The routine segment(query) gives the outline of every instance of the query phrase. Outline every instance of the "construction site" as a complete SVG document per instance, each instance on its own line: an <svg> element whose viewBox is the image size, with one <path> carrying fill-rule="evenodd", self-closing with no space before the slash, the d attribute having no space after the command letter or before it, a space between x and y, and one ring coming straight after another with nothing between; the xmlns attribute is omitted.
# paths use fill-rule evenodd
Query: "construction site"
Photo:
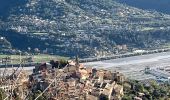
<svg viewBox="0 0 170 100"><path fill-rule="evenodd" d="M24 67L24 62L25 64L26 60L21 60L21 62L18 67L14 67L8 68L7 63L8 58L5 59L6 67L2 69L1 68L0 81L0 100L102 100L106 99L113 100L122 100L120 99L124 96L122 83L124 82L125 78L121 73L114 71L116 72L107 71L109 70L91 68L89 67L84 67L84 65L80 63L78 58L77 56L75 60L61 61L56 61L52 60L46 63L38 64L38 63L33 66L31 66L27 68Z"/></svg>

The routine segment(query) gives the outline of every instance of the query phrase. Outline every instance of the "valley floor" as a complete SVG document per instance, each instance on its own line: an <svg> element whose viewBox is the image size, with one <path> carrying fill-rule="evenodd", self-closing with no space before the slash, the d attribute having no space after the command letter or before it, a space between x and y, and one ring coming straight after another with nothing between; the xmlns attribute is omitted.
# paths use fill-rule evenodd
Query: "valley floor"
<svg viewBox="0 0 170 100"><path fill-rule="evenodd" d="M152 79L156 78L154 76L145 74L144 71L146 67L155 68L166 67L170 65L170 52L164 52L162 53L158 53L154 54L144 55L132 57L123 58L110 60L102 61L92 62L84 63L85 66L89 66L104 69L109 69L113 71L116 71L114 70L121 72L126 76L131 79L143 80L148 79Z"/></svg>

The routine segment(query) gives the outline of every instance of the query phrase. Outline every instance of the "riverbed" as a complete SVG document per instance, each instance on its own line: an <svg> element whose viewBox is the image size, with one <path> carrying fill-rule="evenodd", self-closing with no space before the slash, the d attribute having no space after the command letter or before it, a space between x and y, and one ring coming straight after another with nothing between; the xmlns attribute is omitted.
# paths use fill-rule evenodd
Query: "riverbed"
<svg viewBox="0 0 170 100"><path fill-rule="evenodd" d="M147 79L154 79L155 77L151 75L146 75L144 72L144 71L147 66L152 68L156 68L168 66L170 65L170 52L161 52L163 53L159 53L144 55L136 56L124 58L120 58L116 59L101 61L92 62L82 63L87 67L92 67L102 69L108 69L112 71L118 71L122 73L129 78L134 79L140 80Z"/></svg>

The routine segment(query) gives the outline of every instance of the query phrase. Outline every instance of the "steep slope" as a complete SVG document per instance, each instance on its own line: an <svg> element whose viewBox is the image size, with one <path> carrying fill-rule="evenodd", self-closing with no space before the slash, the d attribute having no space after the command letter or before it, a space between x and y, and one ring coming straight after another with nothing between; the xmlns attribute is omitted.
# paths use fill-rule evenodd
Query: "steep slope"
<svg viewBox="0 0 170 100"><path fill-rule="evenodd" d="M1 26L1 30L14 30L20 34L24 35L28 38L35 38L45 43L38 47L42 50L47 48L51 49L56 54L60 54L72 56L78 54L84 57L103 55L108 54L112 54L117 51L117 48L114 48L118 45L126 45L130 48L151 48L158 47L162 44L169 42L170 16L168 15L151 11L146 11L132 7L121 4L113 0L29 0L23 5L12 8L9 15L10 15L6 20L2 20ZM36 47L36 44L32 43L30 47ZM26 49L26 47L18 46L21 49Z"/></svg>
<svg viewBox="0 0 170 100"><path fill-rule="evenodd" d="M5 37L1 37L0 35L0 52L4 53L8 53L7 52L9 53L9 48L10 50L12 48L10 43Z"/></svg>

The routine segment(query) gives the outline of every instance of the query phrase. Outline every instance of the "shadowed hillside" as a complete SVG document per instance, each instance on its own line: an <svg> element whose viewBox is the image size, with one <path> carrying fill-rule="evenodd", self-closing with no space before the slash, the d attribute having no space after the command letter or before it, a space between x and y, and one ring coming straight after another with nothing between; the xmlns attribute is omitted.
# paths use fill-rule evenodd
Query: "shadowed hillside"
<svg viewBox="0 0 170 100"><path fill-rule="evenodd" d="M170 0L118 0L119 2L124 3L131 6L143 9L150 10L156 10L156 11L168 14L170 14L170 5L169 7L170 3Z"/></svg>
<svg viewBox="0 0 170 100"><path fill-rule="evenodd" d="M12 9L22 5L26 3L26 0L0 0L0 17L4 19L9 16Z"/></svg>

